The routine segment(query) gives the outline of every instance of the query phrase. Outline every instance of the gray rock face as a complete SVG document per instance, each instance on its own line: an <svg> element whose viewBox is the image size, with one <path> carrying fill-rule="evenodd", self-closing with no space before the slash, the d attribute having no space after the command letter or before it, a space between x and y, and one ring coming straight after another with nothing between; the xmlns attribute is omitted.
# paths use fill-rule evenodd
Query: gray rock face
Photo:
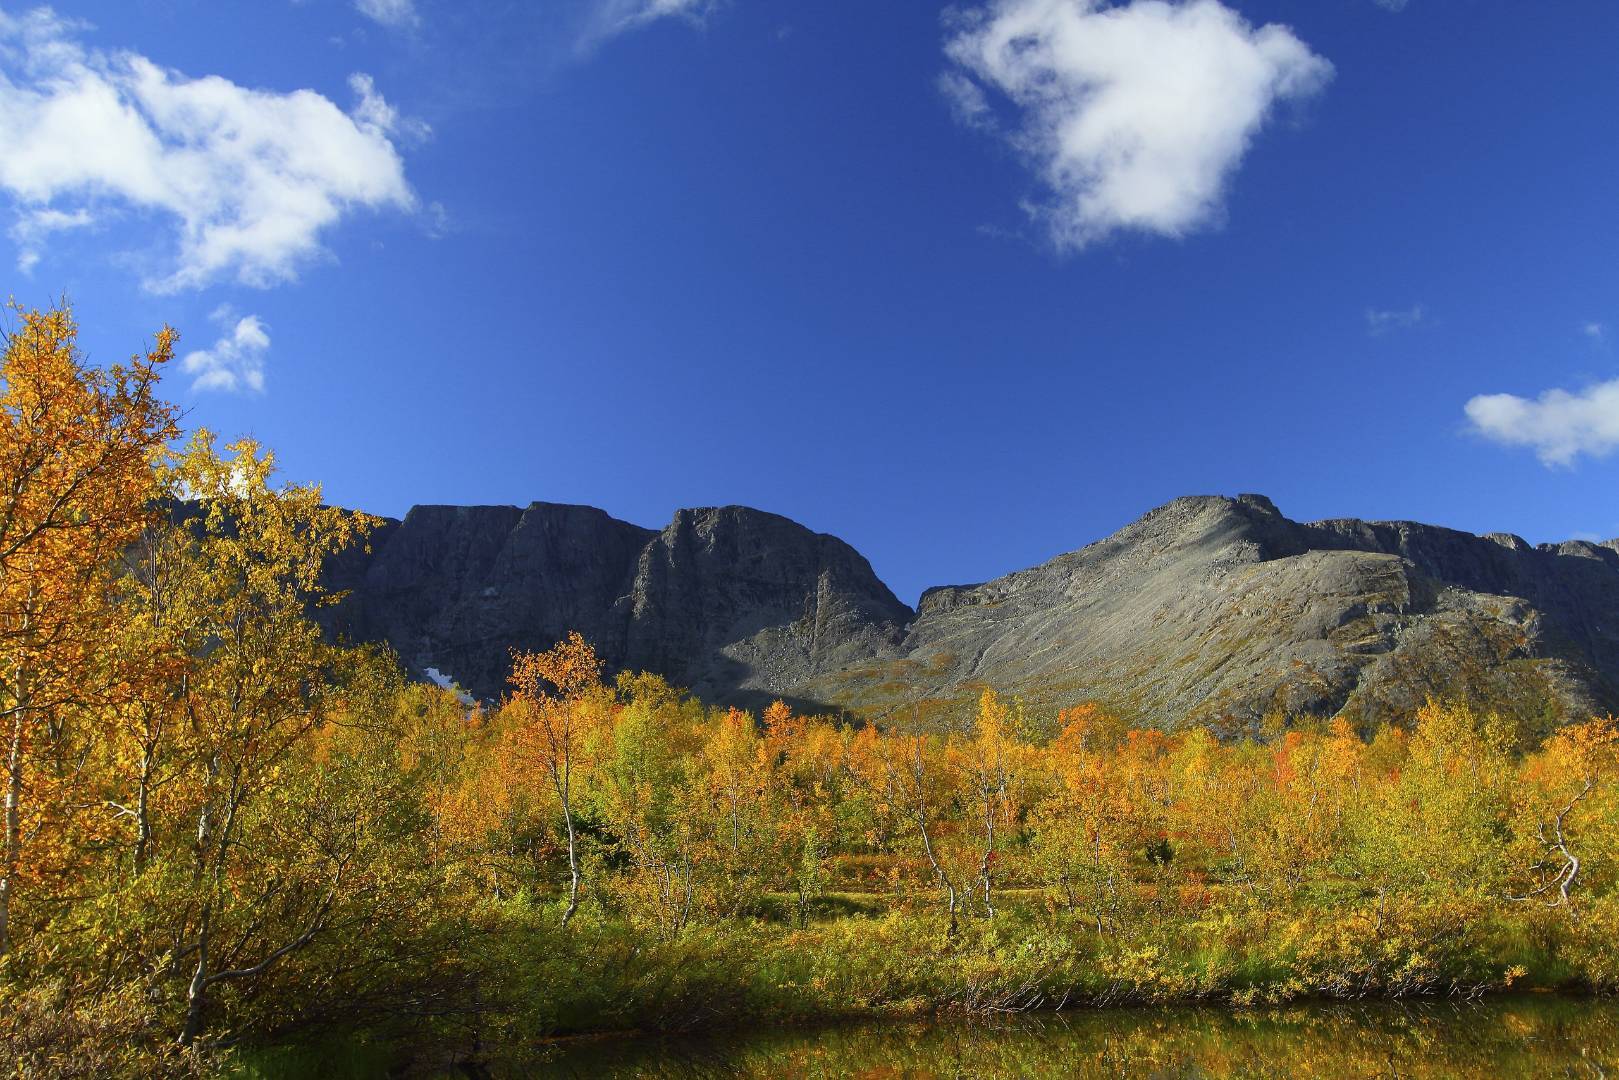
<svg viewBox="0 0 1619 1080"><path fill-rule="evenodd" d="M682 511L658 534L585 507L420 507L378 533L369 556L350 553L333 565L333 581L354 591L335 619L340 630L390 642L415 672L434 667L482 697L501 692L511 648L545 648L573 628L587 635L611 668L655 670L709 700L759 704L774 697L879 716L920 703L964 703L984 684L1053 706L1093 698L1151 724L1208 723L1232 732L1252 730L1269 714L1339 716L1367 725L1408 713L1431 694L1472 696L1538 726L1619 704L1619 543L1532 546L1504 534L1483 537L1416 523L1292 522L1261 495L1178 499L1097 543L992 582L930 589L914 613L896 599L852 547L781 517L740 507Z"/></svg>
<svg viewBox="0 0 1619 1080"><path fill-rule="evenodd" d="M672 523L640 552L629 608L626 666L662 673L707 699L727 699L738 689L757 692L752 696L794 696L795 687L815 677L894 650L913 614L878 580L866 560L840 539L810 532L787 518L739 507L678 511Z"/></svg>
<svg viewBox="0 0 1619 1080"><path fill-rule="evenodd" d="M1470 697L1511 713L1531 727L1611 706L1619 667L1619 555L1610 545L1570 544L1534 548L1513 537L1483 537L1415 523L1292 522L1261 496L1183 498L1160 508L1099 543L986 584L929 590L902 646L901 660L873 663L818 682L806 693L881 709L902 707L921 697L947 700L969 685L988 684L1051 705L1096 698L1145 723L1206 723L1231 732L1253 731L1267 715L1342 716L1366 725L1409 714L1431 694Z"/></svg>
<svg viewBox="0 0 1619 1080"><path fill-rule="evenodd" d="M356 638L387 641L415 676L432 667L478 696L497 697L506 685L511 649L547 649L570 630L580 630L609 660L622 657L625 627L615 608L630 589L634 559L653 533L588 507L535 503L526 508L418 506L373 537L368 565L350 580L351 598L339 610L340 625Z"/></svg>
<svg viewBox="0 0 1619 1080"><path fill-rule="evenodd" d="M372 540L370 556L349 552L333 570L333 584L352 592L332 621L338 631L358 639L385 640L417 676L432 668L480 697L497 697L505 687L511 649L544 649L575 629L591 641L610 670L656 670L710 700L755 702L792 694L793 685L895 645L913 614L878 580L865 559L843 542L771 514L739 507L682 510L661 534L622 522L594 508L537 503L527 507L414 507L402 522L386 524Z"/></svg>

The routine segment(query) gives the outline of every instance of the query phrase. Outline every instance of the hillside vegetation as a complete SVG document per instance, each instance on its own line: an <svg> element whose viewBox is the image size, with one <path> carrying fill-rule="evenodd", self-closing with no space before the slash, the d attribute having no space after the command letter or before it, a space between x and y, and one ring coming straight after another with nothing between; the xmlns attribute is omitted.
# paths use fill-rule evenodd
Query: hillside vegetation
<svg viewBox="0 0 1619 1080"><path fill-rule="evenodd" d="M77 356L69 313L22 311L0 367L0 700L6 767L0 894L0 1032L22 1076L203 1074L262 1061L272 1047L369 1038L386 1063L522 1065L560 1034L852 1015L1203 999L1243 1004L1308 997L1480 992L1521 985L1607 990L1619 986L1619 728L1597 717L1545 732L1475 702L1433 700L1376 729L1285 715L1253 733L1136 729L1095 701L1036 707L984 687L969 711L853 725L774 704L757 713L706 705L654 674L606 677L593 644L578 634L511 658L509 690L497 705L470 705L453 691L408 682L387 650L333 641L313 616L338 600L322 576L331 557L364 541L375 520L324 506L317 488L275 484L273 456L249 441L222 448L205 432L178 446L173 410L156 393L174 335L125 367L92 370Z"/></svg>

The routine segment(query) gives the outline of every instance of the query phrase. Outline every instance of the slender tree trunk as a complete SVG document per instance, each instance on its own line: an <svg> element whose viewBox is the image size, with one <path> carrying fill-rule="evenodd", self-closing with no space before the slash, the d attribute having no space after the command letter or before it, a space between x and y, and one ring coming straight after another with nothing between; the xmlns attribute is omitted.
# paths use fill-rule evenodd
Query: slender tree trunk
<svg viewBox="0 0 1619 1080"><path fill-rule="evenodd" d="M241 803L240 781L240 766L236 766L225 796L226 802L219 828L217 843L208 844L210 820L206 803L198 818L199 854L197 869L199 880L212 846L212 866L208 868L209 882L199 915L196 940L197 962L188 986L186 1016L178 1042L185 1047L193 1045L201 1030L207 1003L207 993L213 974L210 969L210 949L212 937L212 924L236 816Z"/></svg>
<svg viewBox="0 0 1619 1080"><path fill-rule="evenodd" d="M949 922L947 936L953 940L959 929L957 914L958 905L956 888L952 880L936 858L926 824L925 812L919 808L917 815L917 823L925 854L937 880L946 893Z"/></svg>
<svg viewBox="0 0 1619 1080"><path fill-rule="evenodd" d="M956 887L948 874L938 860L934 851L927 825L927 810L924 792L925 770L922 757L922 746L919 736L914 745L914 759L911 767L915 791L914 817L925 854L937 880L946 893L949 921L947 935L948 939L954 939L959 929L957 913L958 904Z"/></svg>
<svg viewBox="0 0 1619 1080"><path fill-rule="evenodd" d="M188 986L186 1016L178 1041L181 1046L191 1047L201 1031L206 1001L206 992L208 983L211 936L212 898L205 902L200 918L197 939L197 963Z"/></svg>
<svg viewBox="0 0 1619 1080"><path fill-rule="evenodd" d="M134 851L134 872L136 876L142 875L147 867L152 833L150 822L150 786L153 767L153 751L149 745L143 752L136 804L136 839Z"/></svg>
<svg viewBox="0 0 1619 1080"><path fill-rule="evenodd" d="M992 898L992 865L995 849L995 832L993 811L989 809L986 801L986 815L985 819L986 835L986 845L979 869L981 882L983 903L988 917L993 918L995 914Z"/></svg>
<svg viewBox="0 0 1619 1080"><path fill-rule="evenodd" d="M20 813L22 794L24 759L24 742L28 721L27 710L19 707L14 715L7 759L6 789L4 800L4 835L3 864L0 868L0 956L7 955L11 945L10 922L11 902L21 855Z"/></svg>
<svg viewBox="0 0 1619 1080"><path fill-rule="evenodd" d="M684 870L683 879L684 895L678 923L675 932L677 936L684 930L690 919L690 915L694 897L694 884L693 880L694 868L689 858L682 858L682 865Z"/></svg>
<svg viewBox="0 0 1619 1080"><path fill-rule="evenodd" d="M568 903L560 924L565 928L577 912L579 891L581 882L577 853L576 831L570 806L565 798L563 805L567 836L567 844L570 875L570 881Z"/></svg>
<svg viewBox="0 0 1619 1080"><path fill-rule="evenodd" d="M212 829L211 801L205 799L199 812L195 841L195 854L193 872L193 885L200 883L207 861L207 856ZM219 772L219 763L217 754L210 754L206 768L208 785L214 784Z"/></svg>
<svg viewBox="0 0 1619 1080"><path fill-rule="evenodd" d="M581 877L577 852L577 834L571 807L571 756L565 758L560 769L553 765L552 777L564 815L567 840L567 848L570 878L568 902L561 921L563 928L568 925L577 912Z"/></svg>

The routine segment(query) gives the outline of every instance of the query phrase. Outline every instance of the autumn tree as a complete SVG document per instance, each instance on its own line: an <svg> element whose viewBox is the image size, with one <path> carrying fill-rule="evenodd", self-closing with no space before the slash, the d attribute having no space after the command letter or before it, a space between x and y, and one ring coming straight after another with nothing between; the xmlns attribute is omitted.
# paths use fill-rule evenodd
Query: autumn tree
<svg viewBox="0 0 1619 1080"><path fill-rule="evenodd" d="M900 785L900 771L895 762L893 740L871 723L858 729L848 741L844 757L844 769L849 779L851 790L846 800L854 828L850 830L869 849L882 854L890 853L907 817Z"/></svg>
<svg viewBox="0 0 1619 1080"><path fill-rule="evenodd" d="M581 877L575 811L575 773L593 716L599 719L602 702L601 664L592 646L576 630L548 651L538 653L513 651L511 707L516 717L517 736L528 758L537 763L548 777L563 816L569 872L568 900L561 922L566 927L578 910Z"/></svg>
<svg viewBox="0 0 1619 1080"><path fill-rule="evenodd" d="M193 746L184 707L193 677L204 658L188 604L206 585L197 578L207 568L194 537L178 523L185 503L173 501L186 490L175 460L165 460L156 473L160 490L170 494L169 512L153 518L123 553L115 589L118 618L112 633L114 690L106 702L106 737L98 748L98 779L102 789L100 800L126 832L132 873L144 874L155 853L159 795L171 785L186 782L186 755Z"/></svg>
<svg viewBox="0 0 1619 1080"><path fill-rule="evenodd" d="M1606 854L1610 864L1607 873L1611 880L1614 843L1619 837L1619 823L1604 817L1602 811L1611 806L1613 777L1619 770L1619 725L1611 718L1599 718L1565 728L1548 738L1540 750L1526 761L1522 770L1523 781L1516 789L1522 833L1530 855L1523 860L1529 865L1516 873L1525 883L1509 897L1517 901L1537 901L1549 907L1576 910L1572 896L1594 859Z"/></svg>
<svg viewBox="0 0 1619 1080"><path fill-rule="evenodd" d="M1063 713L1064 728L1045 754L1047 767L1055 779L1051 789L1034 809L1033 861L1050 889L1054 890L1065 908L1084 910L1099 935L1121 922L1133 893L1133 859L1147 841L1151 818L1139 799L1127 773L1096 737L1100 713L1087 708Z"/></svg>
<svg viewBox="0 0 1619 1080"><path fill-rule="evenodd" d="M5 727L4 823L0 843L0 956L13 946L12 904L25 866L24 823L31 786L49 783L39 766L66 737L69 710L98 698L108 631L115 617L109 586L118 555L137 537L152 511L154 456L176 432L173 409L156 394L161 371L172 356L177 334L165 327L146 356L103 369L89 366L77 348L77 325L66 305L47 311L12 308L19 318L0 359L0 717ZM60 839L59 826L36 813L31 843L44 850ZM61 796L35 800L38 812L73 801Z"/></svg>
<svg viewBox="0 0 1619 1080"><path fill-rule="evenodd" d="M1003 855L1001 848L1005 833L1014 827L1023 810L1020 788L1025 747L1018 740L1017 722L1022 711L1002 702L993 690L986 688L981 694L971 739L952 742L952 767L959 772L965 792L983 839L977 869L979 896L986 915L994 917L993 888L997 862Z"/></svg>
<svg viewBox="0 0 1619 1080"><path fill-rule="evenodd" d="M944 840L953 827L952 810L958 797L946 740L914 731L904 734L891 734L881 741L882 750L875 763L885 775L879 783L898 792L902 808L934 880L944 896L948 920L947 937L954 938L959 931L958 915L961 905L960 873Z"/></svg>
<svg viewBox="0 0 1619 1080"><path fill-rule="evenodd" d="M1466 706L1430 701L1418 711L1410 733L1382 733L1362 754L1362 784L1359 796L1346 807L1342 846L1333 860L1347 878L1358 883L1373 904L1372 934L1399 939L1414 935L1454 938L1469 923L1482 917L1505 891L1513 773L1510 749L1515 738L1509 724Z"/></svg>
<svg viewBox="0 0 1619 1080"><path fill-rule="evenodd" d="M507 893L509 883L520 889L549 851L550 778L541 770L537 770L510 702L504 708L488 711L470 710L456 700L457 711L468 718L452 756L456 764L430 794L439 840L455 855L454 864L479 889L501 898Z"/></svg>
<svg viewBox="0 0 1619 1080"><path fill-rule="evenodd" d="M828 861L839 840L840 814L847 804L847 732L827 720L796 716L783 701L776 701L764 711L760 771L777 869L794 894L799 925L807 928L812 902L825 891L829 878Z"/></svg>
<svg viewBox="0 0 1619 1080"><path fill-rule="evenodd" d="M684 700L657 677L641 676L618 681L619 707L614 710L610 729L605 733L592 794L596 811L610 835L609 851L624 867L612 885L616 898L633 922L648 925L660 936L671 939L681 934L698 912L698 872L704 846L712 838L706 815L700 812L702 796L697 759L702 740L701 706Z"/></svg>
<svg viewBox="0 0 1619 1080"><path fill-rule="evenodd" d="M774 778L766 744L760 738L754 716L731 707L710 718L699 755L701 807L710 808L703 816L714 815L714 859L721 869L725 893L720 906L734 912L756 898L762 886L760 875L769 868L766 856L768 825L765 817L767 788Z"/></svg>
<svg viewBox="0 0 1619 1080"><path fill-rule="evenodd" d="M309 609L335 600L321 581L326 559L363 539L376 520L323 505L318 486L273 486L274 457L246 439L217 452L212 434L201 431L179 455L171 474L177 493L188 496L195 511L176 516L174 550L197 564L184 592L176 596L171 626L199 662L184 689L183 716L193 748L188 793L192 823L190 899L177 913L175 962L190 966L181 1043L191 1045L202 1031L215 990L257 978L324 932L335 905L357 867L353 859L334 851L297 876L320 883L288 893L285 878L266 869L275 865L273 837L295 808L275 801L284 768L325 724L349 674L350 654L326 642ZM264 919L265 906L280 900L279 919ZM255 874L250 867L260 857L267 860Z"/></svg>

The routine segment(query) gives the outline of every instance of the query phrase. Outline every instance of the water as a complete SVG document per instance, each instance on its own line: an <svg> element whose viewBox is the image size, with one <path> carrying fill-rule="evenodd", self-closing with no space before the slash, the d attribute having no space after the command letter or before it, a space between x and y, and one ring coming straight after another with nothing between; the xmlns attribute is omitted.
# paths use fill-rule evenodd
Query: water
<svg viewBox="0 0 1619 1080"><path fill-rule="evenodd" d="M1206 1008L1099 1010L1007 1018L999 1021L938 1021L848 1025L815 1029L773 1029L702 1038L597 1040L572 1044L524 1074L545 1077L616 1077L662 1080L693 1078L867 1078L873 1080L997 1077L1256 1077L1408 1078L1619 1077L1619 1001L1528 995L1469 1004L1446 1002L1305 1005L1240 1011Z"/></svg>

